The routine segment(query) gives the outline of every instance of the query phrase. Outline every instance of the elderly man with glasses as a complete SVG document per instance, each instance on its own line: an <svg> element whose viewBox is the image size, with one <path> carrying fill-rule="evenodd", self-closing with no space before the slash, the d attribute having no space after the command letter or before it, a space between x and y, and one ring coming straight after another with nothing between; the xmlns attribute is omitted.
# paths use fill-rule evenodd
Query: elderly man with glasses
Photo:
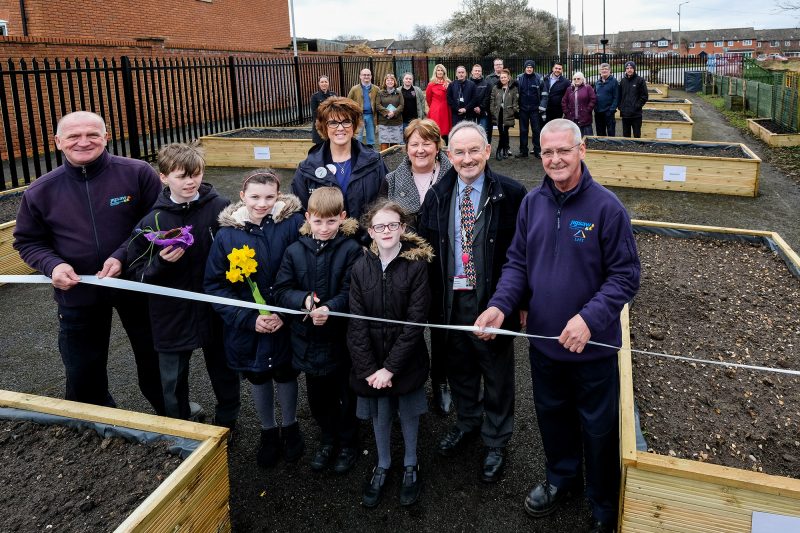
<svg viewBox="0 0 800 533"><path fill-rule="evenodd" d="M527 513L541 518L554 512L568 494L582 493L586 466L586 493L592 513L591 533L611 532L616 528L620 471L618 424L618 381L617 348L621 343L620 311L634 296L639 288L640 263L628 213L615 195L593 180L584 162L585 150L578 125L563 118L546 123L541 133L542 161L546 175L542 184L527 195L522 204L516 231L502 275L486 310L475 323L478 328L501 327L506 316L513 316L520 307L527 312L527 333L556 339L534 338L530 339L530 359L535 406L546 459L546 479L531 490L524 502ZM476 335L485 340L494 339L494 334L482 331Z"/></svg>

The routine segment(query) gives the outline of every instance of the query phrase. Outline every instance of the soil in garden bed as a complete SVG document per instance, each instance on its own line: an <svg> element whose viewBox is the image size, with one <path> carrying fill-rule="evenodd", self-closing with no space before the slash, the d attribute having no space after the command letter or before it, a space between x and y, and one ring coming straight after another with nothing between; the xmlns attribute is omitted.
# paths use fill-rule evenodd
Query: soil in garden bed
<svg viewBox="0 0 800 533"><path fill-rule="evenodd" d="M659 154L664 155L675 155L732 158L737 159L753 159L737 144L694 144L689 141L684 142L678 141L674 142L615 138L590 138L586 140L586 149L597 150Z"/></svg>
<svg viewBox="0 0 800 533"><path fill-rule="evenodd" d="M311 129L297 128L246 128L213 135L212 137L221 138L248 138L271 139L311 139Z"/></svg>
<svg viewBox="0 0 800 533"><path fill-rule="evenodd" d="M22 193L11 194L0 196L0 224L11 221L16 219L17 214L22 197Z"/></svg>
<svg viewBox="0 0 800 533"><path fill-rule="evenodd" d="M124 521L181 463L181 459L167 450L169 445L166 441L150 444L131 443L120 437L102 438L92 429L79 430L61 425L42 425L26 421L0 420L0 531L35 532L47 530L58 531L111 531Z"/></svg>
<svg viewBox="0 0 800 533"><path fill-rule="evenodd" d="M661 104L664 103L692 103L687 100L688 99L680 98L666 97L668 98L664 98L655 100L650 100L644 105L649 105L655 103Z"/></svg>
<svg viewBox="0 0 800 533"><path fill-rule="evenodd" d="M642 233L637 235L642 271L641 288L631 307L632 348L697 358L800 371L800 280L791 274L781 259L764 246L734 241L673 238ZM680 361L633 353L633 385L648 448L660 454L791 477L800 478L800 377L770 372L728 368L722 366Z"/></svg>
<svg viewBox="0 0 800 533"><path fill-rule="evenodd" d="M677 110L666 110L646 108L642 110L643 114L643 121L660 121L664 122L668 121L677 122L688 122L686 116Z"/></svg>
<svg viewBox="0 0 800 533"><path fill-rule="evenodd" d="M772 133L777 134L796 134L799 132L792 131L780 124L770 119L760 119L755 122Z"/></svg>

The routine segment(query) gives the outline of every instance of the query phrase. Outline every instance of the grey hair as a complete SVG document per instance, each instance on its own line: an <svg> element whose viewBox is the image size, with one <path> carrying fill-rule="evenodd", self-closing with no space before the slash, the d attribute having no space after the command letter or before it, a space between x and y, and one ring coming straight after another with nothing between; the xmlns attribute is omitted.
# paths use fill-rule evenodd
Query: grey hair
<svg viewBox="0 0 800 533"><path fill-rule="evenodd" d="M470 129L476 131L480 135L482 142L482 148L485 148L488 144L488 139L485 131L482 126L474 122L468 120L464 120L452 127L449 133L448 138L448 143L452 140L456 133L462 130Z"/></svg>
<svg viewBox="0 0 800 533"><path fill-rule="evenodd" d="M580 78L585 84L586 80L586 79L584 75L581 71L575 71L573 74L573 79L576 77Z"/></svg>
<svg viewBox="0 0 800 533"><path fill-rule="evenodd" d="M606 68L611 68L609 64L607 63L602 63L599 65L599 69Z"/></svg>
<svg viewBox="0 0 800 533"><path fill-rule="evenodd" d="M580 129L575 123L569 120L559 118L561 119L555 119L546 123L542 129L540 135L540 139L543 139L546 134L563 132L568 131L572 133L574 144L578 144L582 141L582 137ZM451 137L452 135L452 130L451 131Z"/></svg>
<svg viewBox="0 0 800 533"><path fill-rule="evenodd" d="M65 122L75 118L94 118L102 127L102 134L105 135L107 131L105 121L102 116L92 112L86 111L74 111L76 112L69 113L61 117L57 124L55 135L61 136L62 126Z"/></svg>

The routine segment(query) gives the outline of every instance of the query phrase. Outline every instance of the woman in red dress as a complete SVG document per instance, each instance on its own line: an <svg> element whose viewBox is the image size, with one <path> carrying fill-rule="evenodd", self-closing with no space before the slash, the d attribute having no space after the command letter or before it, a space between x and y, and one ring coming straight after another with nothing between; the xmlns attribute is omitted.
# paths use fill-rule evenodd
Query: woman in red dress
<svg viewBox="0 0 800 533"><path fill-rule="evenodd" d="M445 67L441 64L437 64L434 68L434 73L427 86L426 91L426 98L429 108L428 118L433 120L439 127L444 142L447 143L448 139L448 135L452 125L451 111L448 105L446 96L447 90L450 80L447 75Z"/></svg>

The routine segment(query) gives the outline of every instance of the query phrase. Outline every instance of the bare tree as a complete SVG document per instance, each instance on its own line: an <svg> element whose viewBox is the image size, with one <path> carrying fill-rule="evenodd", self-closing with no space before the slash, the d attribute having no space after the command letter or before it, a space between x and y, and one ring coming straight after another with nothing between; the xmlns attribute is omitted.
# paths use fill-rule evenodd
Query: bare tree
<svg viewBox="0 0 800 533"><path fill-rule="evenodd" d="M360 35L348 34L341 34L337 36L332 40L341 41L351 41L366 40L365 38Z"/></svg>

